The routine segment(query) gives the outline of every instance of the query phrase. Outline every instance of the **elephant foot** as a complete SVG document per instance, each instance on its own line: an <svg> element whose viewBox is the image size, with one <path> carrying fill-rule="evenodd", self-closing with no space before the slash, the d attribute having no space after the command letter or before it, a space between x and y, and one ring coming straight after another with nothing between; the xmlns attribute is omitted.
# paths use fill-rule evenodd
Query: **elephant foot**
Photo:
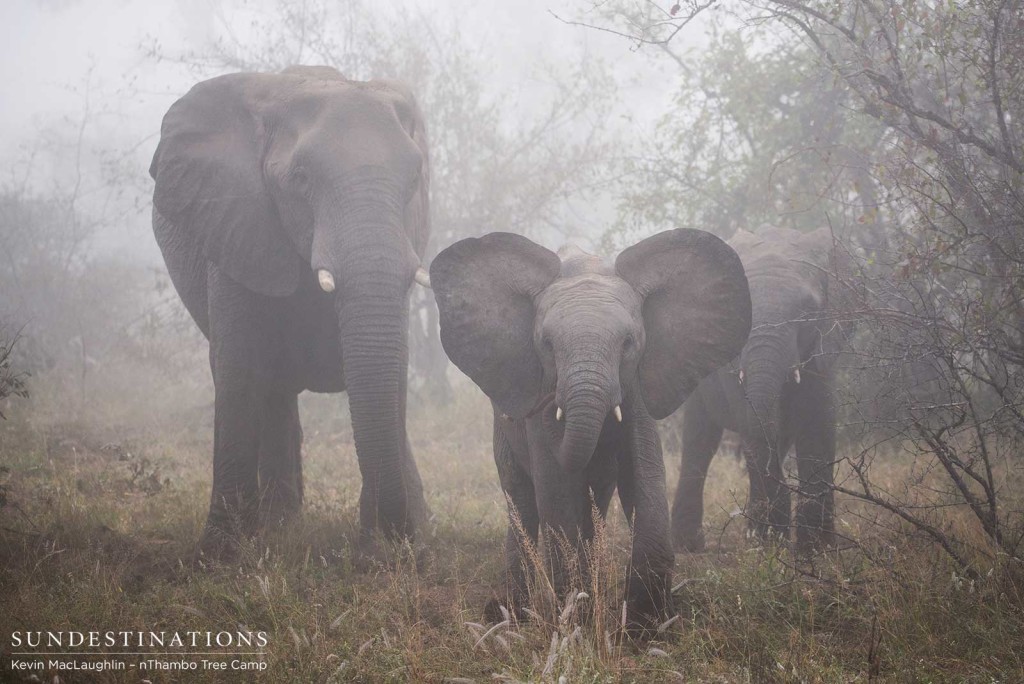
<svg viewBox="0 0 1024 684"><path fill-rule="evenodd" d="M796 536L798 553L808 555L822 551L835 546L834 524L832 499L828 497L815 497L806 499L798 504L796 516Z"/></svg>
<svg viewBox="0 0 1024 684"><path fill-rule="evenodd" d="M763 544L776 545L787 544L789 540L789 527L785 524L779 524L767 523L755 520L751 520L748 525L748 537L752 538Z"/></svg>
<svg viewBox="0 0 1024 684"><path fill-rule="evenodd" d="M626 635L635 641L649 641L658 637L663 626L675 612L671 591L672 587L658 587L652 591L629 592L633 594L626 599Z"/></svg>
<svg viewBox="0 0 1024 684"><path fill-rule="evenodd" d="M526 621L529 615L523 610L523 606L516 601L507 599L502 601L496 597L489 600L484 607L484 618L485 624L491 625L500 623L508 619L513 618L518 621Z"/></svg>
<svg viewBox="0 0 1024 684"><path fill-rule="evenodd" d="M697 531L676 531L673 535L673 545L675 553L702 553L705 549L705 536L703 530L698 529Z"/></svg>
<svg viewBox="0 0 1024 684"><path fill-rule="evenodd" d="M298 519L301 515L302 505L301 497L291 496L270 489L261 499L257 514L257 525L260 530L270 529L276 527L282 527L288 523Z"/></svg>
<svg viewBox="0 0 1024 684"><path fill-rule="evenodd" d="M658 636L663 625L675 614L673 600L671 593L671 575L649 575L645 577L635 574L627 589L626 604L626 633L629 638L638 641L648 641Z"/></svg>
<svg viewBox="0 0 1024 684"><path fill-rule="evenodd" d="M354 558L354 565L356 570L363 573L390 567L393 559L388 555L388 550L375 533L361 533Z"/></svg>
<svg viewBox="0 0 1024 684"><path fill-rule="evenodd" d="M211 505L197 548L197 558L199 562L208 565L218 562L235 563L242 559L245 552L254 550L252 539L258 530L258 520L256 502L250 498L238 503L230 504L222 500Z"/></svg>
<svg viewBox="0 0 1024 684"><path fill-rule="evenodd" d="M503 602L500 601L496 598L492 598L486 603L484 610L484 620L487 625L499 623L505 620L503 609L508 610Z"/></svg>
<svg viewBox="0 0 1024 684"><path fill-rule="evenodd" d="M401 543L407 540L423 537L429 523L433 520L431 512L422 496L411 496L407 506L403 507L403 513L396 516L393 509L382 506L378 507L376 519L372 517L361 515L360 523L362 543L366 543L365 539L371 537L375 539L379 537L389 543Z"/></svg>
<svg viewBox="0 0 1024 684"><path fill-rule="evenodd" d="M806 528L802 526L797 528L797 542L796 549L798 554L808 556L836 547L835 537L833 531L828 529L812 528Z"/></svg>
<svg viewBox="0 0 1024 684"><path fill-rule="evenodd" d="M356 570L364 573L382 570L396 570L411 560L418 572L422 572L429 566L430 556L428 548L423 544L408 538L383 539L379 532L360 532L353 564Z"/></svg>
<svg viewBox="0 0 1024 684"><path fill-rule="evenodd" d="M418 533L426 528L429 523L433 520L433 514L421 492L412 502L411 517L413 528Z"/></svg>
<svg viewBox="0 0 1024 684"><path fill-rule="evenodd" d="M196 548L193 560L193 567L209 568L219 563L224 564L235 564L242 556L242 537L236 533L230 532L208 522L205 527Z"/></svg>

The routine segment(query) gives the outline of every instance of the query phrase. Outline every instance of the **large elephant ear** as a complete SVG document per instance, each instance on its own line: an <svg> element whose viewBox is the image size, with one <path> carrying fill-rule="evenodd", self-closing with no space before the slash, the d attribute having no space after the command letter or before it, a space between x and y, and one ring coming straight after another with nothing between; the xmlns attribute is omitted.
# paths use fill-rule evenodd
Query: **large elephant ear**
<svg viewBox="0 0 1024 684"><path fill-rule="evenodd" d="M428 139L425 120L412 91L403 83L395 81L383 81L404 97L408 110L408 118L401 117L408 133L419 150L422 161L420 172L420 183L405 208L404 223L415 251L421 258L425 252L431 229L429 197L430 181L430 159Z"/></svg>
<svg viewBox="0 0 1024 684"><path fill-rule="evenodd" d="M560 265L557 255L524 237L508 233L492 233L480 238L463 239L443 250L433 261L430 268L431 282L439 310L440 336L445 352L457 367L469 376L504 413L517 418L524 417L539 399L543 377L543 367L534 347L533 336L535 313L534 299L558 276Z"/></svg>
<svg viewBox="0 0 1024 684"><path fill-rule="evenodd" d="M688 229L677 229L652 236L623 251L616 260L616 271L642 295L646 344L640 367L641 390L649 413L660 420L675 411L703 378L738 355L746 341L751 327L751 302L744 269L737 254L720 239L707 232Z"/></svg>
<svg viewBox="0 0 1024 684"><path fill-rule="evenodd" d="M161 137L149 171L155 181L154 206L168 221L164 229L182 233L174 236L157 236L161 243L183 240L197 245L207 259L217 264L227 275L253 291L272 296L284 296L294 292L299 282L301 259L286 235L263 179L263 151L267 144L266 135L255 102L261 79L288 78L274 75L234 74L199 83L170 107L162 122Z"/></svg>
<svg viewBox="0 0 1024 684"><path fill-rule="evenodd" d="M852 323L842 314L852 306L857 294L851 290L850 265L847 255L836 247L832 231L827 226L802 235L798 247L797 269L807 277L807 288L811 295L806 301L807 316L813 320L800 326L801 353L810 356L806 361L818 373L827 376L831 375L841 353L848 345L848 338L853 332Z"/></svg>

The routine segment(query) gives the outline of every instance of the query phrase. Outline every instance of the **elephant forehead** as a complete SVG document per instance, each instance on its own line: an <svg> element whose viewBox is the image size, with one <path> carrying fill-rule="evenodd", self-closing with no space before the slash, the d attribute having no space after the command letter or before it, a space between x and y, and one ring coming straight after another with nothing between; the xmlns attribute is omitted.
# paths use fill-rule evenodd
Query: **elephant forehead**
<svg viewBox="0 0 1024 684"><path fill-rule="evenodd" d="M741 260L748 278L788 278L798 275L797 265L792 259L773 251L755 254L741 254Z"/></svg>
<svg viewBox="0 0 1024 684"><path fill-rule="evenodd" d="M640 297L630 285L616 275L590 272L568 277L562 276L551 284L538 298L538 311L543 319L573 319L583 316L596 316L611 323L617 321L628 323L639 319L641 307Z"/></svg>
<svg viewBox="0 0 1024 684"><path fill-rule="evenodd" d="M590 273L610 276L614 276L614 268L610 260L586 252L574 244L569 243L560 248L557 253L561 262L560 277L567 278Z"/></svg>
<svg viewBox="0 0 1024 684"><path fill-rule="evenodd" d="M801 310L808 307L815 308L821 304L824 294L820 290L820 277L813 266L775 254L770 254L753 259L748 259L743 261L750 288L750 293L755 319L762 318L765 312L781 309L794 309Z"/></svg>
<svg viewBox="0 0 1024 684"><path fill-rule="evenodd" d="M313 121L318 119L343 124L354 118L359 119L384 115L389 111L400 110L402 114L408 105L402 93L387 83L303 78L292 76L294 80L289 89L268 89L263 98L283 120L304 120Z"/></svg>

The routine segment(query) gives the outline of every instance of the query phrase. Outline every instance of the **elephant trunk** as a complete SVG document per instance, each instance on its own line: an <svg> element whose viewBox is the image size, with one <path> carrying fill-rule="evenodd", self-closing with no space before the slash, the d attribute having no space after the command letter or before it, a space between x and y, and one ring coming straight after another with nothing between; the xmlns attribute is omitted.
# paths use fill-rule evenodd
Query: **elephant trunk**
<svg viewBox="0 0 1024 684"><path fill-rule="evenodd" d="M349 400L354 439L363 483L360 518L365 530L380 526L390 536L411 535L413 531L405 479L405 416L407 360L407 300L392 293L347 297L339 307L340 331L343 368Z"/></svg>
<svg viewBox="0 0 1024 684"><path fill-rule="evenodd" d="M747 403L747 434L758 437L758 441L772 451L777 447L781 416L781 402L783 390L792 366L789 353L790 343L783 335L752 336L744 353L742 367L744 374L743 385Z"/></svg>
<svg viewBox="0 0 1024 684"><path fill-rule="evenodd" d="M564 413L565 428L557 459L565 472L574 473L582 471L592 458L601 434L604 422L611 411L616 410L616 417L621 416L617 386L617 374L607 368L609 364L600 362L592 364L577 364L573 371L567 375L556 394L558 404Z"/></svg>
<svg viewBox="0 0 1024 684"><path fill-rule="evenodd" d="M360 502L360 522L364 535L379 526L388 536L412 536L414 507L407 480L405 416L408 351L408 290L418 263L403 232L398 187L386 177L370 173L356 183L341 185L336 200L324 211L325 219L317 221L318 227L328 221L336 225L314 232L313 267L330 273L337 282L335 305L339 320L343 370L348 393L355 445L363 484Z"/></svg>

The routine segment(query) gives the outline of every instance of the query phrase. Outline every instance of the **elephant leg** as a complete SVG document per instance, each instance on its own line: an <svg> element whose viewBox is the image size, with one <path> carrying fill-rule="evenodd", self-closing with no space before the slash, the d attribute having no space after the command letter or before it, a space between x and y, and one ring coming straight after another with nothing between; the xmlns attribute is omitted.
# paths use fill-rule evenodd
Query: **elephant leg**
<svg viewBox="0 0 1024 684"><path fill-rule="evenodd" d="M253 408L251 393L243 388L224 387L223 380L215 389L215 418L213 484L209 513L199 548L208 555L215 557L231 555L241 539L253 533L258 497L258 455L259 441L258 412Z"/></svg>
<svg viewBox="0 0 1024 684"><path fill-rule="evenodd" d="M797 404L801 419L796 435L796 452L799 483L796 517L797 549L803 551L813 551L834 544L834 471L836 444L834 403L831 390L826 378L815 372L805 372L799 400Z"/></svg>
<svg viewBox="0 0 1024 684"><path fill-rule="evenodd" d="M671 590L674 557L670 532L670 518L667 502L665 469L658 432L654 420L647 416L638 416L627 425L629 449L620 472L620 495L624 492L623 506L632 522L632 550L626 588L627 627L634 636L643 636L674 612Z"/></svg>
<svg viewBox="0 0 1024 684"><path fill-rule="evenodd" d="M593 499L593 503L602 519L606 517L609 506L616 489L623 446L621 438L621 428L606 423L603 430L590 465L588 469L588 479Z"/></svg>
<svg viewBox="0 0 1024 684"><path fill-rule="evenodd" d="M629 451L624 451L618 459L617 490L623 514L631 531L633 529L636 507L636 495L632 461Z"/></svg>
<svg viewBox="0 0 1024 684"><path fill-rule="evenodd" d="M505 581L507 596L506 606L514 610L518 616L522 607L528 604L534 561L530 549L535 551L538 538L539 518L532 485L526 482L504 490L509 500L509 510L510 522L505 539ZM496 617L491 610L487 618L492 619Z"/></svg>
<svg viewBox="0 0 1024 684"><path fill-rule="evenodd" d="M790 520L790 493L785 480L782 464L789 444L782 444L773 450L763 443L752 445L744 439L744 451L750 484L747 511L750 532L757 538L763 540L787 540Z"/></svg>
<svg viewBox="0 0 1024 684"><path fill-rule="evenodd" d="M543 531L544 551L546 564L551 574L551 583L559 597L563 597L577 579L586 580L574 573L574 568L585 571L583 565L585 561L584 546L593 536L593 528L590 511L590 490L581 473L571 475L564 472L552 453L548 453L546 458L532 453L532 474L540 527Z"/></svg>
<svg viewBox="0 0 1024 684"><path fill-rule="evenodd" d="M488 622L495 623L504 619L500 606L504 606L518 616L522 615L522 607L528 604L535 552L538 538L539 517L533 483L528 475L518 464L501 426L495 420L494 439L494 456L498 471L501 486L506 498L509 520L505 543L505 594L503 602L500 598L491 599L485 608L485 617Z"/></svg>
<svg viewBox="0 0 1024 684"><path fill-rule="evenodd" d="M211 331L210 355L215 389L215 413L213 483L210 510L200 546L201 551L214 555L230 554L237 546L238 540L254 532L259 496L258 468L262 410L268 396L277 336L272 324L273 313L265 298L250 291L219 273L216 267L210 266L208 274L209 307Z"/></svg>
<svg viewBox="0 0 1024 684"><path fill-rule="evenodd" d="M557 595L563 597L576 580L580 580L581 589L586 583L586 578L576 572L586 573L585 564L584 544L592 539L593 531L589 509L589 487L575 478L569 481L540 483L539 476L535 492L538 515L538 521L544 532L544 551L546 563L551 573L551 583Z"/></svg>
<svg viewBox="0 0 1024 684"><path fill-rule="evenodd" d="M301 456L302 433L298 408L298 395L291 392L273 392L266 398L263 407L259 447L259 480L260 488L259 517L261 524L276 524L293 517L301 510L303 495L303 482Z"/></svg>
<svg viewBox="0 0 1024 684"><path fill-rule="evenodd" d="M406 485L406 490L412 517L417 530L429 520L431 513L426 503L422 481L413 454L410 442L406 436L405 444L406 456L403 462L404 474Z"/></svg>
<svg viewBox="0 0 1024 684"><path fill-rule="evenodd" d="M430 561L430 553L426 543L427 531L427 524L431 518L432 514L424 496L424 490L420 474L414 458L411 445L407 436L405 442L405 458L403 462L403 469L410 516L417 534L410 540L414 551L416 565L419 570L425 569Z"/></svg>
<svg viewBox="0 0 1024 684"><path fill-rule="evenodd" d="M613 495L616 489L614 481L610 483L603 483L599 485L592 485L592 492L595 506L602 518L605 518Z"/></svg>
<svg viewBox="0 0 1024 684"><path fill-rule="evenodd" d="M705 539L702 527L704 508L703 504L704 488L707 472L722 437L723 429L712 420L700 396L695 396L685 405L683 420L682 453L681 470L672 508L672 529L675 551L699 552L704 550Z"/></svg>

